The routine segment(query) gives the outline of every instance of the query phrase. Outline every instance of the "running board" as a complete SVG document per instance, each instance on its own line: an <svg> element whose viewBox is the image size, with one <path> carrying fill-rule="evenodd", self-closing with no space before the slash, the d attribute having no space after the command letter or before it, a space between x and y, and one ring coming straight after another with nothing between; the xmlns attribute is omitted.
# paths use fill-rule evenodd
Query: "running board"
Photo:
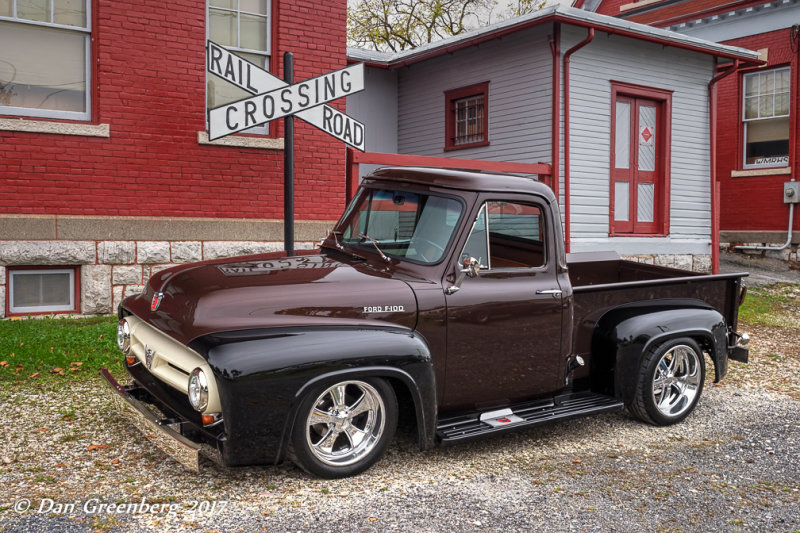
<svg viewBox="0 0 800 533"><path fill-rule="evenodd" d="M449 418L440 419L436 430L437 438L444 444L451 444L481 436L493 434L507 430L527 427L559 420L619 410L624 407L623 402L609 396L587 392L568 394L547 399L510 406L509 408L488 412L457 416Z"/></svg>

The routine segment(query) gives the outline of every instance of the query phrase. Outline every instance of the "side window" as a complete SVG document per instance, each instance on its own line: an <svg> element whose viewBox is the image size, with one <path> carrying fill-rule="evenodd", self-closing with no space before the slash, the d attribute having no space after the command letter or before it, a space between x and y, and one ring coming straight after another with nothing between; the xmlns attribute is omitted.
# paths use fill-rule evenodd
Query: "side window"
<svg viewBox="0 0 800 533"><path fill-rule="evenodd" d="M528 204L500 201L489 201L481 208L461 258L471 256L479 260L482 268L496 269L501 268L529 268L545 266L546 261L544 217L540 207Z"/></svg>

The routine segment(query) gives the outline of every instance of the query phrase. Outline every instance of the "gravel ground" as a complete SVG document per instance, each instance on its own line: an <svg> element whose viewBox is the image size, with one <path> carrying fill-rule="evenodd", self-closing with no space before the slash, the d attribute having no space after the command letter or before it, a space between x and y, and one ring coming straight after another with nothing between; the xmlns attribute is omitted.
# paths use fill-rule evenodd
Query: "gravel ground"
<svg viewBox="0 0 800 533"><path fill-rule="evenodd" d="M418 452L410 431L401 431L385 458L367 473L352 479L329 481L314 479L293 466L226 469L207 463L201 474L191 474L157 450L111 409L98 380L63 386L48 384L0 387L1 422L4 438L0 448L0 531L268 531L272 532L381 531L755 531L800 532L800 328L794 323L781 327L746 327L753 337L750 365L732 363L730 375L719 386L708 382L697 410L682 423L664 429L641 424L622 412L559 423L447 448ZM110 514L99 509L99 504L140 504L122 514ZM26 500L31 508L17 513ZM152 511L143 513L142 500Z"/></svg>

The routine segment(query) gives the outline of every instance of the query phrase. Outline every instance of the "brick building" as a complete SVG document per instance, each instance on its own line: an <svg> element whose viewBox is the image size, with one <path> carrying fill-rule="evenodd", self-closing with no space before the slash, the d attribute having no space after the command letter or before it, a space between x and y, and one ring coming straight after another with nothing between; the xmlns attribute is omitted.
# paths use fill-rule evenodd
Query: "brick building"
<svg viewBox="0 0 800 533"><path fill-rule="evenodd" d="M800 3L795 0L766 1L760 0L578 0L575 5L587 10L675 31L690 36L758 51L764 63L760 66L744 66L718 82L716 175L720 185L720 242L736 249L739 242L761 247L784 248L765 253L782 258L798 261L797 245L800 241L800 216L794 216L791 239L788 238L790 205L783 202L784 185L797 175L800 139L798 102L800 38Z"/></svg>
<svg viewBox="0 0 800 533"><path fill-rule="evenodd" d="M283 248L283 131L279 123L209 143L206 131L206 109L246 96L244 92L205 72L207 37L280 76L284 50L295 54L295 80L302 80L346 65L346 1L325 2L324 9L310 0L219 0L174 2L90 0L0 0L0 316L41 312L110 313L121 298L139 288L152 275L171 264ZM342 143L297 120L295 179L296 240L319 241L341 210L345 193L344 170L345 150Z"/></svg>

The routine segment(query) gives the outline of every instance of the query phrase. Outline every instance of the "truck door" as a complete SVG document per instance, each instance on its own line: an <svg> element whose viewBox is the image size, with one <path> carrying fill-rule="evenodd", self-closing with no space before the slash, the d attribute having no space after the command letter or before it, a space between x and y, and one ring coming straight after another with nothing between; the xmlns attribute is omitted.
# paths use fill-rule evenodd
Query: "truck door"
<svg viewBox="0 0 800 533"><path fill-rule="evenodd" d="M443 409L486 409L552 393L563 387L563 364L561 354L562 300L556 274L556 262L553 231L545 226L553 219L545 216L548 211L545 204L532 201L510 201L487 198L474 216L474 224L461 253L456 258L460 265L467 256L479 260L482 269L477 277L465 278L458 290L447 295L447 352ZM453 265L453 273L459 266Z"/></svg>

